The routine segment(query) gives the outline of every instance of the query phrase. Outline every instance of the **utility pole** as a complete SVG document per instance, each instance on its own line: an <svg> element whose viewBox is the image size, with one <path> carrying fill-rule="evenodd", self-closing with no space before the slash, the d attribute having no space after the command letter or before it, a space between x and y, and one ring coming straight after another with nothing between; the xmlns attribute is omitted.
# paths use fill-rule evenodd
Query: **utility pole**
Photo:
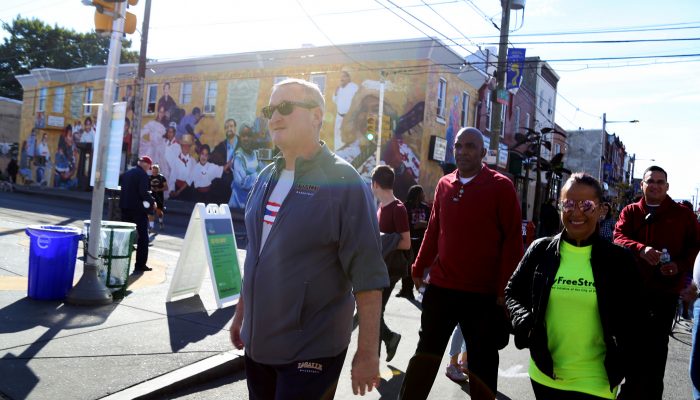
<svg viewBox="0 0 700 400"><path fill-rule="evenodd" d="M66 300L69 304L80 305L102 305L112 303L113 299L110 290L98 279L97 272L99 252L100 235L104 202L106 163L113 108L113 101L121 50L121 40L124 33L124 22L126 6L126 2L116 2L114 10L114 18L112 24L110 47L104 88L99 131L99 145L94 154L96 166L92 199L88 248L85 259L83 275L76 285L68 294Z"/></svg>
<svg viewBox="0 0 700 400"><path fill-rule="evenodd" d="M385 81L385 75L384 71L381 71L379 98L378 117L377 139L376 160L376 166L381 165L381 153L382 131L383 119L384 103Z"/></svg>
<svg viewBox="0 0 700 400"><path fill-rule="evenodd" d="M510 13L512 0L501 0L502 8L502 16L500 30L500 38L498 56L498 64L496 74L497 83L496 96L491 97L498 99L497 95L505 90L506 71L508 40L510 20ZM501 133L503 131L505 123L502 119L504 105L496 101L494 113L496 123L492 125L490 144L490 150L496 150L496 165L498 162L498 152Z"/></svg>
<svg viewBox="0 0 700 400"><path fill-rule="evenodd" d="M129 158L129 162L132 166L136 165L139 156L140 138L140 133L143 109L142 104L147 56L147 50L150 14L151 4L151 0L146 0L145 4L144 17L141 33L141 42L137 75L135 81L134 108L133 120L131 124L132 133L131 148L131 153Z"/></svg>

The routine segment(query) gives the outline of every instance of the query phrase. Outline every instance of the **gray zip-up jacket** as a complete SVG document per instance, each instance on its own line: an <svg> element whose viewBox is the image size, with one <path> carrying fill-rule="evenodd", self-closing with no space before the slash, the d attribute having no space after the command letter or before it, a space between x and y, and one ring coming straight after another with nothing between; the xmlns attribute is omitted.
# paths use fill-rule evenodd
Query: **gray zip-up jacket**
<svg viewBox="0 0 700 400"><path fill-rule="evenodd" d="M257 362L267 364L284 364L302 360L335 356L347 348L351 334L355 292L385 288L389 283L387 269L382 258L376 209L368 189L352 166L334 154L323 143L320 150L311 160L297 159L293 185L279 210L264 247L260 250L265 206L284 166L284 158L279 158L261 172L249 196L245 211L245 219L248 241L242 293L245 306L241 333L248 355Z"/></svg>

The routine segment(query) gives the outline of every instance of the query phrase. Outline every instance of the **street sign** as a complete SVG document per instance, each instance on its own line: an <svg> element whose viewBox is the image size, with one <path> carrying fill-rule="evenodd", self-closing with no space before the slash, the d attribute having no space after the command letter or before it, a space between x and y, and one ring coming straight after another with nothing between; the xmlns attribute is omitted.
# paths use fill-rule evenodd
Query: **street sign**
<svg viewBox="0 0 700 400"><path fill-rule="evenodd" d="M520 87L524 65L526 49L522 48L509 48L507 54L507 66L506 89L512 89Z"/></svg>
<svg viewBox="0 0 700 400"><path fill-rule="evenodd" d="M508 94L507 90L503 89L498 89L496 95L497 95L496 100L497 102L501 104L506 105L508 104Z"/></svg>

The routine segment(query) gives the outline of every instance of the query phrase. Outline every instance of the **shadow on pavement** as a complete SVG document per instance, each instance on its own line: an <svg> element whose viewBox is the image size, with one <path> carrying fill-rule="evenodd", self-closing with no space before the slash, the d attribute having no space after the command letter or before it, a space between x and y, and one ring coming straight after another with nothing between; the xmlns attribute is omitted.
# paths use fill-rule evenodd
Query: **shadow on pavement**
<svg viewBox="0 0 700 400"><path fill-rule="evenodd" d="M103 324L117 305L116 304L99 307L92 307L89 314L82 312L88 308L65 305L58 301L37 301L26 297L0 309L0 334L21 332L34 330L41 326L49 328L42 335L35 339L31 332L27 332L27 343L15 344L0 350L8 351L0 361L0 376L4 377L0 382L0 392L17 399L27 398L39 381L37 376L28 365L48 343L64 330L84 328ZM26 348L20 353L16 355L7 350Z"/></svg>
<svg viewBox="0 0 700 400"><path fill-rule="evenodd" d="M219 333L230 322L235 311L235 307L228 307L216 310L210 315L198 295L188 298L166 303L166 311L168 318L171 348L174 353L192 343L196 343L211 335Z"/></svg>

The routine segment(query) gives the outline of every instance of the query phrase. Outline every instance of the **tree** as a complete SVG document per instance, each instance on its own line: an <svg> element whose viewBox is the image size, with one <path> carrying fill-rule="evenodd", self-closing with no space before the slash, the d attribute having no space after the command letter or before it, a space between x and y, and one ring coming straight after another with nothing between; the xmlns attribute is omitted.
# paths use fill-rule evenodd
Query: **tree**
<svg viewBox="0 0 700 400"><path fill-rule="evenodd" d="M0 46L0 96L22 100L23 94L22 88L15 76L29 73L31 69L44 68L70 69L98 65L106 65L109 51L109 37L104 37L94 32L88 33L81 33L63 28L56 25L52 27L37 19L29 19L18 16L10 24L2 22L2 29L9 33ZM122 46L121 63L138 62L138 52L130 51L131 40L124 40Z"/></svg>

